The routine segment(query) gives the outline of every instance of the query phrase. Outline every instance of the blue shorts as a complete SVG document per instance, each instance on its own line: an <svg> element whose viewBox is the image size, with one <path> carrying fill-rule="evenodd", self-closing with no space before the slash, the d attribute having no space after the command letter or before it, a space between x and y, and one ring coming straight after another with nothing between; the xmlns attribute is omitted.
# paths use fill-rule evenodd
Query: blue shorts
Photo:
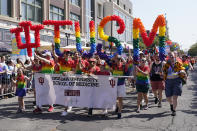
<svg viewBox="0 0 197 131"><path fill-rule="evenodd" d="M182 92L182 82L181 78L178 78L174 79L167 79L165 82L165 91L166 97L177 96L181 96Z"/></svg>
<svg viewBox="0 0 197 131"><path fill-rule="evenodd" d="M17 88L16 91L16 96L22 97L26 96L26 88Z"/></svg>

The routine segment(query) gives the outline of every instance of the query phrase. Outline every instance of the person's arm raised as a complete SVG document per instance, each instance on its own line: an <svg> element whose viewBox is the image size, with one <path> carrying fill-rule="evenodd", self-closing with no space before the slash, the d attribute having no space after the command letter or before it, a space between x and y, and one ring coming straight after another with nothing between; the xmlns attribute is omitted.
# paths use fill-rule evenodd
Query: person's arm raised
<svg viewBox="0 0 197 131"><path fill-rule="evenodd" d="M35 57L42 61L47 62L45 63L50 64L51 63L50 60L48 60L39 56L35 53Z"/></svg>
<svg viewBox="0 0 197 131"><path fill-rule="evenodd" d="M52 44L52 54L54 57L56 62L58 59L58 57L55 52L55 46L56 45Z"/></svg>

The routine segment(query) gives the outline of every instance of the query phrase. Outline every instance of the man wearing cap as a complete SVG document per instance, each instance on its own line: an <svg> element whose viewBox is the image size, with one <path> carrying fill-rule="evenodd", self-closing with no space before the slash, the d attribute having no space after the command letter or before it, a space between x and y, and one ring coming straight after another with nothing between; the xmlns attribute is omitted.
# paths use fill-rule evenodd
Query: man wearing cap
<svg viewBox="0 0 197 131"><path fill-rule="evenodd" d="M52 59L51 54L50 52L44 52L46 53L42 55L45 57L42 57L38 56L35 52L35 58L39 59L40 60L42 65L41 69L41 73L53 73L54 71L54 67L55 63L54 65L54 60ZM41 107L38 107L32 112L37 113L42 113ZM50 105L48 111L49 112L53 112L54 108L53 105Z"/></svg>
<svg viewBox="0 0 197 131"><path fill-rule="evenodd" d="M42 57L38 56L35 52L35 57L39 59L41 61L42 65L41 73L53 73L54 69L54 61L51 56L51 53L50 52L46 52L46 53L42 55L45 57Z"/></svg>

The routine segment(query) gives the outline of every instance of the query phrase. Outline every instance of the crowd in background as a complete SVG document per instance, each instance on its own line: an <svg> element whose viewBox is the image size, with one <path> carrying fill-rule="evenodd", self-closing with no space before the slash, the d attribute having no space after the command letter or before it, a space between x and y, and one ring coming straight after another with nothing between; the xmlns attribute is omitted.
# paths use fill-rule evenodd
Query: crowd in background
<svg viewBox="0 0 197 131"><path fill-rule="evenodd" d="M140 52L140 59L138 65L135 65L133 62L132 55L130 50L128 56L124 57L117 55L109 60L100 59L98 54L93 55L91 58L84 57L77 52L75 52L65 49L62 56L57 56L54 49L54 46L52 46L52 51L45 51L43 52L35 51L34 58L27 59L24 63L18 58L15 62L11 60L6 60L4 56L1 57L0 68L0 98L14 97L15 95L19 96L19 107L18 112L22 112L25 110L24 101L23 97L25 96L27 91L26 89L33 90L36 95L35 86L33 74L38 72L43 73L56 73L64 75L78 74L85 75L102 75L125 76L134 76L133 80L129 77L126 80L132 83L134 80L136 89L138 94L137 103L137 113L139 113L141 109L142 105L142 100L145 100L145 110L149 109L148 108L148 98L147 94L150 89L152 89L154 94L155 100L156 105L158 102L158 107L162 107L162 91L165 90L166 96L171 105L176 105L176 103L173 103L172 98L174 92L178 96L180 96L182 92L178 88L173 92L165 88L166 84L163 83L167 82L172 84L171 80L177 80L181 74L183 69L187 74L189 69L193 70L195 62L195 59L186 55L182 54L175 53L171 53L166 57L166 61L160 61L159 54L155 53L146 53ZM118 118L121 118L121 114L123 105L123 100L122 98L126 96L125 85L125 78L118 78L117 97L117 106L116 110ZM42 108L37 106L37 108L32 112L37 113L42 113ZM62 112L62 115L65 116L69 107L65 107L65 111ZM48 111L52 112L54 109L53 105L50 105ZM175 114L175 107L171 107L171 112ZM92 108L88 110L88 115L92 115ZM176 66L178 71L179 70L177 75L174 70ZM183 77L182 81L186 83L186 77ZM176 62L181 63L180 67ZM105 113L108 111L105 109ZM33 102L36 104L36 101Z"/></svg>

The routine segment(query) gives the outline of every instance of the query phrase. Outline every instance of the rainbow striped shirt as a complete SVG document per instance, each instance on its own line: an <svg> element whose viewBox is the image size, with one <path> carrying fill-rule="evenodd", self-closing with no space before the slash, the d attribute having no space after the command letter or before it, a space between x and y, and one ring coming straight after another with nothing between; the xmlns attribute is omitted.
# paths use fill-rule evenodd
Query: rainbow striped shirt
<svg viewBox="0 0 197 131"><path fill-rule="evenodd" d="M42 66L41 73L53 73L54 71L54 61L52 60L50 60L50 64L49 64L45 62L42 63Z"/></svg>
<svg viewBox="0 0 197 131"><path fill-rule="evenodd" d="M136 77L136 84L145 85L146 85L150 84L149 77L148 75L145 75L140 72L137 72ZM145 66L142 70L142 68L139 68L143 71L145 71L149 69L149 68Z"/></svg>
<svg viewBox="0 0 197 131"><path fill-rule="evenodd" d="M25 79L23 74L22 76L18 76L17 79L17 80L16 84L17 88L25 88L26 86L26 84Z"/></svg>
<svg viewBox="0 0 197 131"><path fill-rule="evenodd" d="M187 72L188 68L189 70L189 62L188 61L184 61L183 64L183 66Z"/></svg>

